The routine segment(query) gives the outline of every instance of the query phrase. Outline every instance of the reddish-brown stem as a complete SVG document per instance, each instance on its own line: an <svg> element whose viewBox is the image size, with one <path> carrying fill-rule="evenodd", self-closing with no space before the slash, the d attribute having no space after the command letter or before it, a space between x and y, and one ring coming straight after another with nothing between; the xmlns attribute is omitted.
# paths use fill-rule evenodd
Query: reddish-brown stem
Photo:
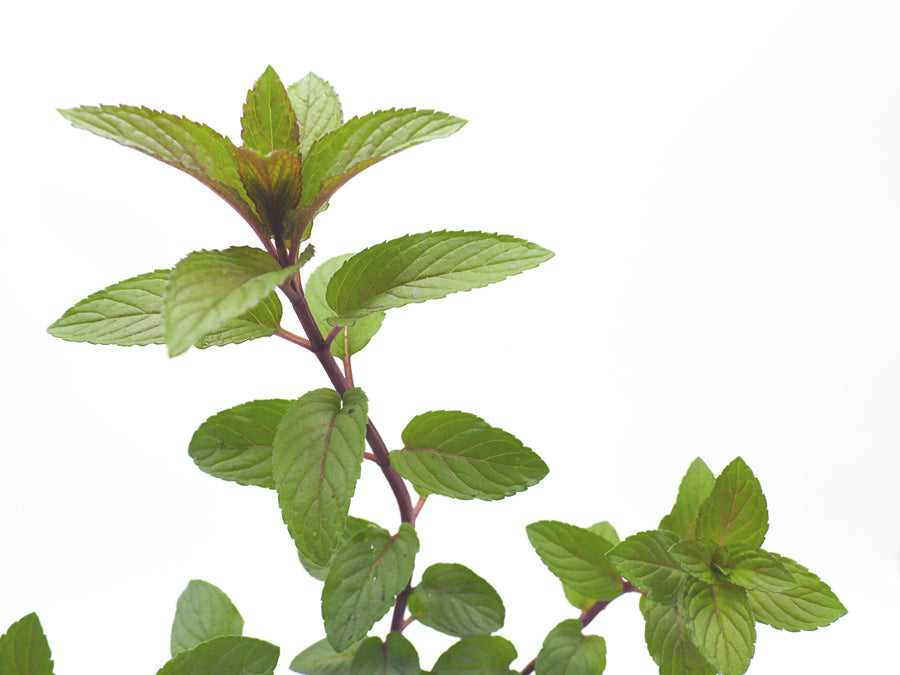
<svg viewBox="0 0 900 675"><path fill-rule="evenodd" d="M427 497L427 495L420 495L418 500L413 510L414 518L417 519L422 509L425 504Z"/></svg>
<svg viewBox="0 0 900 675"><path fill-rule="evenodd" d="M274 334L307 349L311 349L311 346L308 340L291 332L279 327Z"/></svg>
<svg viewBox="0 0 900 675"><path fill-rule="evenodd" d="M334 326L325 338L325 342L329 347L333 341L344 328L345 327L339 326Z"/></svg>
<svg viewBox="0 0 900 675"><path fill-rule="evenodd" d="M405 619L402 624L400 628L400 632L401 632L416 620L414 616L411 615Z"/></svg>
<svg viewBox="0 0 900 675"><path fill-rule="evenodd" d="M377 459L375 455L372 453L368 452L364 452L364 459L372 461L377 463Z"/></svg>

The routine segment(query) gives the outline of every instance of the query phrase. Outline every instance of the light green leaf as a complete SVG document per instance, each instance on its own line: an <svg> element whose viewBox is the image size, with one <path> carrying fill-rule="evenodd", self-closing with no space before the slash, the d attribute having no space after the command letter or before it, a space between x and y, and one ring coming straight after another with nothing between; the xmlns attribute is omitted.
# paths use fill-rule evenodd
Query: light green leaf
<svg viewBox="0 0 900 675"><path fill-rule="evenodd" d="M829 625L848 612L827 584L805 567L786 557L773 553L772 556L790 572L797 584L793 589L777 592L768 592L752 590L747 593L750 606L757 621L779 629L791 631L811 630Z"/></svg>
<svg viewBox="0 0 900 675"><path fill-rule="evenodd" d="M338 548L343 546L358 533L372 526L378 527L376 524L364 519L357 518L353 516L348 516L343 530L339 538ZM308 573L314 578L320 581L324 581L328 574L329 564L321 565L313 562L298 549L298 556L301 563Z"/></svg>
<svg viewBox="0 0 900 675"><path fill-rule="evenodd" d="M356 651L357 646L353 646L342 652L336 652L325 638L304 650L291 662L290 669L303 675L352 675L352 664Z"/></svg>
<svg viewBox="0 0 900 675"><path fill-rule="evenodd" d="M215 586L201 580L191 580L178 599L171 635L171 656L192 649L201 643L214 638L227 635L238 636L242 635L244 621L237 609L225 593Z"/></svg>
<svg viewBox="0 0 900 675"><path fill-rule="evenodd" d="M545 520L530 524L526 528L529 539L544 564L567 586L589 598L600 600L610 600L621 594L623 587L622 581L615 567L610 563L605 554L612 546L600 536L584 528L556 521Z"/></svg>
<svg viewBox="0 0 900 675"><path fill-rule="evenodd" d="M421 414L411 420L402 433L405 449L390 452L390 460L396 470L420 490L461 499L497 500L515 494L539 482L549 471L540 457L507 432L491 426L475 415L456 411L434 411Z"/></svg>
<svg viewBox="0 0 900 675"><path fill-rule="evenodd" d="M277 294L273 291L261 300L257 305L240 316L223 322L219 327L197 340L194 346L200 349L204 349L213 346L223 346L229 344L236 344L255 339L271 336L276 332L280 325L283 309Z"/></svg>
<svg viewBox="0 0 900 675"><path fill-rule="evenodd" d="M295 152L299 146L299 131L294 111L283 84L273 68L269 66L248 93L241 121L244 146L262 155L281 150Z"/></svg>
<svg viewBox="0 0 900 675"><path fill-rule="evenodd" d="M670 555L685 572L708 583L713 583L717 581L717 577L713 569L713 557L718 547L716 543L707 539L693 539L680 541L670 546L668 551Z"/></svg>
<svg viewBox="0 0 900 675"><path fill-rule="evenodd" d="M508 668L517 655L515 647L507 640L498 636L465 637L454 644L439 657L433 666L431 675L507 675L514 672Z"/></svg>
<svg viewBox="0 0 900 675"><path fill-rule="evenodd" d="M685 588L684 606L688 629L693 643L704 658L722 675L742 675L748 668L754 652L756 635L755 620L748 601L746 591L730 584L710 584L690 579Z"/></svg>
<svg viewBox="0 0 900 675"><path fill-rule="evenodd" d="M431 566L424 572L422 579L409 599L409 609L418 621L448 635L463 637L490 634L502 628L505 617L505 608L496 590L485 580L466 567L458 564L439 563Z"/></svg>
<svg viewBox="0 0 900 675"><path fill-rule="evenodd" d="M313 73L309 73L305 77L288 87L287 92L297 120L300 132L300 156L306 156L314 143L326 134L340 127L343 123L343 116L339 98L333 87L326 81Z"/></svg>
<svg viewBox="0 0 900 675"><path fill-rule="evenodd" d="M594 635L584 635L582 631L583 627L578 619L569 619L558 624L546 637L536 659L535 672L541 675L600 675L606 668L606 644L604 638Z"/></svg>
<svg viewBox="0 0 900 675"><path fill-rule="evenodd" d="M5 675L53 675L53 663L48 642L36 613L31 613L12 624L0 638L0 674Z"/></svg>
<svg viewBox="0 0 900 675"><path fill-rule="evenodd" d="M680 484L676 502L670 514L664 517L660 523L660 529L672 531L684 539L694 539L698 509L707 498L715 485L715 476L699 456L692 463Z"/></svg>
<svg viewBox="0 0 900 675"><path fill-rule="evenodd" d="M351 675L420 675L419 657L414 647L400 632L391 631L383 643L378 637L369 638L362 643L357 650L352 665Z"/></svg>
<svg viewBox="0 0 900 675"><path fill-rule="evenodd" d="M397 596L406 586L410 580L419 543L414 529L408 523L402 523L397 534L392 536L388 531L375 526L357 534L337 551L330 565L322 593L322 612L328 641L335 650L341 651L366 635L375 623L388 612Z"/></svg>
<svg viewBox="0 0 900 675"><path fill-rule="evenodd" d="M340 317L332 322L336 325L347 325L371 313L447 296L452 293L483 287L537 266L553 256L551 252L527 241L509 236L479 232L440 231L409 235L373 246L358 253L345 262L329 282L326 294L327 303Z"/></svg>
<svg viewBox="0 0 900 675"><path fill-rule="evenodd" d="M334 319L338 316L328 305L325 298L327 286L334 274L353 254L347 254L332 258L321 264L310 274L304 286L304 292L310 308L321 332L326 336L334 326L328 321ZM347 352L352 355L362 350L381 327L385 316L385 312L375 312L358 320L351 326L346 326L331 344L331 353L341 360Z"/></svg>
<svg viewBox="0 0 900 675"><path fill-rule="evenodd" d="M790 590L797 587L797 582L785 565L778 561L774 555L760 549L744 544L736 544L718 549L713 557L713 565L724 574L729 582L747 589L775 592Z"/></svg>
<svg viewBox="0 0 900 675"><path fill-rule="evenodd" d="M254 307L300 268L311 257L311 252L294 265L281 269L272 257L263 250L249 247L234 247L220 251L201 251L192 253L178 263L172 271L164 293L162 315L169 355L173 357L182 353L208 333L222 329L223 325Z"/></svg>
<svg viewBox="0 0 900 675"><path fill-rule="evenodd" d="M361 389L351 388L342 397L333 389L320 389L309 392L296 401L284 415L274 437L273 458L273 472L283 518L300 552L316 565L326 565L336 550L347 518L351 499L361 472L365 443L367 416L367 398Z"/></svg>
<svg viewBox="0 0 900 675"><path fill-rule="evenodd" d="M284 150L276 150L263 157L245 148L239 148L236 153L238 169L248 195L255 206L259 221L267 235L283 241L291 240L297 217L296 207L299 203L301 191L301 166L299 157L294 153Z"/></svg>
<svg viewBox="0 0 900 675"><path fill-rule="evenodd" d="M589 526L587 529L602 537L611 547L620 543L620 538L614 527L608 521L602 521ZM568 602L580 611L586 610L597 601L573 590L565 584L563 584L563 591Z"/></svg>
<svg viewBox="0 0 900 675"><path fill-rule="evenodd" d="M607 553L607 557L616 567L622 575L637 587L648 592L657 601L663 603L674 603L687 576L672 556L668 553L668 549L678 541L676 534L662 530L640 532L628 537Z"/></svg>
<svg viewBox="0 0 900 675"><path fill-rule="evenodd" d="M204 642L189 650L178 653L159 670L157 675L273 675L278 659L280 651L278 647L262 640L238 636L222 636Z"/></svg>
<svg viewBox="0 0 900 675"><path fill-rule="evenodd" d="M212 189L230 204L249 221L255 221L254 210L246 194L237 169L235 157L236 148L232 142L207 126L171 114L142 107L102 105L98 107L86 106L58 111L75 126L140 151L193 176Z"/></svg>
<svg viewBox="0 0 900 675"><path fill-rule="evenodd" d="M715 675L716 671L705 661L691 641L686 625L682 607L678 604L664 604L656 602L646 596L640 598L640 608L646 623L645 630L645 638L650 655L659 667L660 675Z"/></svg>
<svg viewBox="0 0 900 675"><path fill-rule="evenodd" d="M739 456L727 466L716 480L715 486L709 496L700 507L697 522L697 537L710 539L722 546L732 544L747 544L757 547L762 546L768 527L768 515L766 499L762 492L760 484L744 461Z"/></svg>

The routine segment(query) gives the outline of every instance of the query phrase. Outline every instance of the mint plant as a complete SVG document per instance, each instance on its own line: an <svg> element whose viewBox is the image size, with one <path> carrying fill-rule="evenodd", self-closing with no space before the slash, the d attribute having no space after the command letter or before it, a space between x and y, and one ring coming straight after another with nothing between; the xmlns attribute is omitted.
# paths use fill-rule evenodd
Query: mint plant
<svg viewBox="0 0 900 675"><path fill-rule="evenodd" d="M123 346L165 344L169 355L278 335L316 357L331 384L294 399L251 400L212 415L198 427L187 447L200 470L218 479L275 491L282 516L304 570L322 582L321 610L326 638L302 649L289 665L294 672L315 675L411 674L426 672L404 631L413 621L459 639L430 666L432 675L509 674L518 649L496 633L504 627L505 606L492 584L457 560L417 569L417 517L429 498L500 501L539 483L549 471L542 459L513 435L466 411L424 411L408 422L399 440L384 440L369 413L368 397L353 379L352 358L376 336L389 310L492 284L540 265L554 255L546 249L513 236L473 231L442 231L411 234L322 262L307 275L313 255L314 223L342 185L369 166L416 144L453 135L466 122L432 110L390 109L344 121L339 98L328 83L312 73L286 88L270 66L249 91L243 110L240 147L206 126L168 113L130 106L81 107L60 111L73 125L138 150L194 176L230 204L255 232L262 246L190 252L172 268L149 271L111 285L76 303L48 328L51 335L65 340ZM524 532L578 614L560 621L541 644L526 647L535 656L518 673L591 675L605 671L605 639L584 630L614 599L637 594L649 654L662 674L741 674L753 658L757 623L789 631L812 630L829 624L847 612L830 588L801 564L763 548L769 524L766 497L749 467L738 457L716 476L700 459L694 460L680 484L674 506L655 528L622 539L607 521L584 527L548 519L530 524ZM243 617L225 593L206 581L192 580L177 600L171 633L171 659L157 672L161 675L272 674L280 658L279 646L243 635ZM0 674L52 673L50 649L35 613L13 624L0 639ZM351 515L354 494L365 460L377 464L398 506L400 526L386 527ZM282 296L298 318L299 333L284 328ZM372 631L389 614L387 635Z"/></svg>

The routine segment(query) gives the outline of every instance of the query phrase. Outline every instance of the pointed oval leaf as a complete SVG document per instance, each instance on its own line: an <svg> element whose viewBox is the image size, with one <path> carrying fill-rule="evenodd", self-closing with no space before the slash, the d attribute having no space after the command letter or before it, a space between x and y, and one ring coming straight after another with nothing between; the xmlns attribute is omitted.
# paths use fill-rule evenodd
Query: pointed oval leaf
<svg viewBox="0 0 900 675"><path fill-rule="evenodd" d="M641 596L640 609L645 620L645 638L649 653L659 668L660 675L716 675L716 670L706 662L692 642L687 630L683 607L679 604L667 604L659 603L646 596Z"/></svg>
<svg viewBox="0 0 900 675"><path fill-rule="evenodd" d="M340 127L343 123L343 115L340 100L333 87L326 81L314 73L310 73L287 88L287 93L299 126L301 156L306 156L314 143L326 134Z"/></svg>
<svg viewBox="0 0 900 675"><path fill-rule="evenodd" d="M698 457L693 461L680 484L675 505L670 513L661 520L660 529L672 531L684 540L694 538L698 511L701 504L707 499L715 484L715 476L705 463Z"/></svg>
<svg viewBox="0 0 900 675"><path fill-rule="evenodd" d="M507 675L514 672L508 668L517 655L517 651L511 642L499 636L478 636L462 638L439 656L432 669L432 675Z"/></svg>
<svg viewBox="0 0 900 675"><path fill-rule="evenodd" d="M540 481L549 471L540 457L507 432L490 426L483 420L471 414L457 411L433 411L416 416L404 429L402 439L406 447L402 450L390 452L391 463L398 472L413 483L418 489L459 499L473 499L494 500L503 498L524 490Z"/></svg>
<svg viewBox="0 0 900 675"><path fill-rule="evenodd" d="M280 150L295 151L299 145L299 131L294 111L284 86L274 69L269 65L248 93L241 121L244 146L262 155Z"/></svg>
<svg viewBox="0 0 900 675"><path fill-rule="evenodd" d="M200 349L231 344L237 344L250 340L271 336L278 330L282 317L283 308L277 295L274 291L266 296L254 307L237 317L223 322L218 328L206 334L193 345Z"/></svg>
<svg viewBox="0 0 900 675"><path fill-rule="evenodd" d="M358 319L374 312L444 297L452 293L483 287L535 267L552 257L553 253L535 244L510 236L480 232L440 231L409 235L370 247L348 259L330 280L326 294L327 303L338 315L334 325L349 325Z"/></svg>
<svg viewBox="0 0 900 675"><path fill-rule="evenodd" d="M400 632L391 631L383 643L379 637L373 637L364 641L356 651L351 670L351 675L420 675L419 657L414 647Z"/></svg>
<svg viewBox="0 0 900 675"><path fill-rule="evenodd" d="M213 584L200 580L192 580L178 598L171 636L171 652L172 656L184 651L192 649L201 643L214 638L227 635L238 636L242 635L244 621L237 609L227 595Z"/></svg>
<svg viewBox="0 0 900 675"><path fill-rule="evenodd" d="M638 588L648 592L656 600L663 603L674 603L687 576L667 550L678 541L676 534L662 530L640 532L628 537L607 553L608 558L625 578Z"/></svg>
<svg viewBox="0 0 900 675"><path fill-rule="evenodd" d="M291 670L302 675L352 675L352 663L358 646L354 645L342 652L336 652L325 638L309 647L295 657L290 666Z"/></svg>
<svg viewBox="0 0 900 675"><path fill-rule="evenodd" d="M372 526L378 526L370 521L352 516L348 516L346 522L339 539L338 548L343 546L358 533ZM327 577L330 561L324 565L320 565L312 561L307 557L298 549L298 557L305 570L314 578L320 581L324 581Z"/></svg>
<svg viewBox="0 0 900 675"><path fill-rule="evenodd" d="M568 675L583 674L600 675L606 668L606 644L604 638L594 635L583 635L583 624L578 619L569 619L560 623L547 635L537 656L535 666L535 672L541 675Z"/></svg>
<svg viewBox="0 0 900 675"><path fill-rule="evenodd" d="M623 585L617 570L606 557L606 553L612 546L601 537L589 530L565 523L546 520L530 524L526 528L529 540L544 563L565 585L586 596L598 600L611 600L622 593Z"/></svg>
<svg viewBox="0 0 900 675"><path fill-rule="evenodd" d="M610 548L620 543L620 538L614 527L607 521L602 521L589 526L587 529L603 538L610 546ZM595 599L589 598L567 586L563 583L563 591L568 602L580 611L585 611L598 601Z"/></svg>
<svg viewBox="0 0 900 675"><path fill-rule="evenodd" d="M713 558L718 547L716 543L707 539L692 539L677 542L669 547L668 553L687 574L712 584L718 580L713 567Z"/></svg>
<svg viewBox="0 0 900 675"><path fill-rule="evenodd" d="M12 624L0 638L0 672L4 675L53 675L53 663L48 642L36 613L31 613Z"/></svg>
<svg viewBox="0 0 900 675"><path fill-rule="evenodd" d="M488 582L463 565L439 563L429 567L424 573L422 579L409 599L409 609L419 622L446 634L460 637L487 635L502 628L505 617L505 609L499 594Z"/></svg>
<svg viewBox="0 0 900 675"><path fill-rule="evenodd" d="M189 650L178 653L159 670L157 675L273 675L278 659L280 651L278 647L262 640L238 636L222 636L204 642Z"/></svg>
<svg viewBox="0 0 900 675"><path fill-rule="evenodd" d="M684 605L688 628L693 643L704 658L722 675L742 675L747 669L754 653L756 636L755 621L745 590L729 584L709 584L696 580L689 580L685 589Z"/></svg>
<svg viewBox="0 0 900 675"><path fill-rule="evenodd" d="M245 148L239 148L236 155L238 169L248 195L254 205L264 232L270 237L286 240L291 238L296 219L296 208L299 203L301 188L301 166L299 157L295 153L284 150L276 150L263 157L252 151Z"/></svg>
<svg viewBox="0 0 900 675"><path fill-rule="evenodd" d="M776 592L789 590L796 587L797 583L790 571L773 555L760 549L744 544L737 544L717 549L713 558L713 565L726 577L729 582L747 589Z"/></svg>
<svg viewBox="0 0 900 675"><path fill-rule="evenodd" d="M697 524L697 537L711 539L721 546L732 544L747 544L757 547L762 546L768 527L768 517L767 504L759 482L744 461L739 456L727 466L716 480L715 485L709 496L699 508Z"/></svg>
<svg viewBox="0 0 900 675"><path fill-rule="evenodd" d="M375 623L388 612L397 596L409 583L419 545L415 531L408 523L402 523L397 534L392 536L388 531L374 525L356 535L337 551L329 567L322 594L322 614L328 641L335 650L341 651L365 636Z"/></svg>
<svg viewBox="0 0 900 675"><path fill-rule="evenodd" d="M274 437L273 454L273 473L284 521L299 550L312 562L319 565L327 564L337 547L348 516L350 502L360 475L364 452L367 420L367 398L360 388L351 388L342 396L332 389L320 389L309 392L292 404L283 417Z"/></svg>

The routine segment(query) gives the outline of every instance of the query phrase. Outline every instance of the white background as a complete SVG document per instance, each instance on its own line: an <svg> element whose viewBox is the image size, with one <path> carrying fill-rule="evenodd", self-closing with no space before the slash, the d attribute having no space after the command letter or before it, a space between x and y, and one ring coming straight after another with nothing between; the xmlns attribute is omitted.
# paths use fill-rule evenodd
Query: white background
<svg viewBox="0 0 900 675"><path fill-rule="evenodd" d="M524 525L547 517L585 525L608 518L624 535L653 527L671 505L682 473L698 454L717 472L739 454L751 465L768 496L771 526L766 546L803 562L833 586L850 613L830 628L794 635L761 626L751 673L886 673L896 667L897 607L900 602L900 415L900 273L900 4L886 2L282 3L79 3L16 3L4 18L2 130L2 444L0 448L0 629L36 610L50 639L59 675L153 673L166 661L174 601L190 578L204 578L228 592L246 619L245 633L282 646L281 673L296 653L322 637L318 584L301 573L272 492L216 481L195 469L185 450L195 427L215 412L253 398L293 397L328 383L309 354L276 338L167 359L163 348L104 348L53 340L44 329L75 301L113 282L174 263L190 250L256 243L242 220L202 185L163 164L69 126L53 109L84 104L142 104L199 119L237 140L244 93L269 63L290 83L312 70L334 83L348 116L396 105L440 109L471 120L455 137L414 148L367 171L339 192L314 232L320 260L409 232L448 227L513 233L557 252L538 269L493 287L391 312L382 331L356 361L357 382L370 396L372 417L393 448L406 421L428 409L463 409L513 433L544 457L552 471L541 485L500 503L430 501L421 516L419 572L434 561L461 562L492 581L507 603L505 635L517 645L519 669L534 656L547 630L574 612L525 539ZM645 647L636 596L619 599L590 626L608 641L610 674L656 673ZM354 513L397 527L396 509L379 474L367 467ZM427 667L453 641L416 625L407 631Z"/></svg>

